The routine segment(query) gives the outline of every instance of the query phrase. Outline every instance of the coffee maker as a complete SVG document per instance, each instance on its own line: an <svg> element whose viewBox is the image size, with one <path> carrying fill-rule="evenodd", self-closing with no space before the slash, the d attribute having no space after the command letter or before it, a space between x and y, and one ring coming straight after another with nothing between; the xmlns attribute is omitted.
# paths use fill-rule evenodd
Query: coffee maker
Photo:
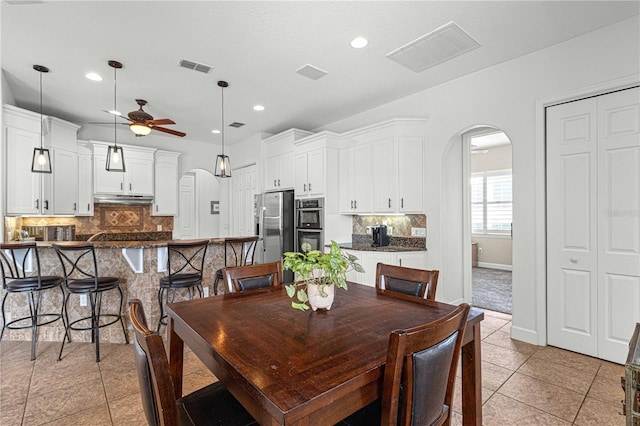
<svg viewBox="0 0 640 426"><path fill-rule="evenodd" d="M387 225L375 225L371 227L373 242L372 247L380 247L389 245L389 238L387 234Z"/></svg>

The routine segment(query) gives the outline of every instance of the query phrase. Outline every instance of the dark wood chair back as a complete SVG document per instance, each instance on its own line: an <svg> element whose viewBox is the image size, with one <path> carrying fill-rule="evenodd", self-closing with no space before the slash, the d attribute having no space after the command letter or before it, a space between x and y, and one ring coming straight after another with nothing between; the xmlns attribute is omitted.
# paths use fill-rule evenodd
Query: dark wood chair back
<svg viewBox="0 0 640 426"><path fill-rule="evenodd" d="M416 297L422 299L435 300L439 271L435 270L426 270L410 268L380 263L378 263L376 270L376 290L378 294L395 295L399 294Z"/></svg>
<svg viewBox="0 0 640 426"><path fill-rule="evenodd" d="M269 263L236 267L224 268L223 272L227 293L234 293L266 287L283 285L282 261Z"/></svg>
<svg viewBox="0 0 640 426"><path fill-rule="evenodd" d="M470 308L469 304L462 304L449 314L440 319L424 325L405 330L395 330L390 336L384 376L381 425L436 425L449 424L452 407L456 370L465 328Z"/></svg>
<svg viewBox="0 0 640 426"><path fill-rule="evenodd" d="M134 350L143 406L147 421L150 426L156 426L163 425L168 426L177 425L178 411L176 404L176 397L172 380L163 340L160 335L149 330L141 301L133 298L129 303L129 315L134 331Z"/></svg>

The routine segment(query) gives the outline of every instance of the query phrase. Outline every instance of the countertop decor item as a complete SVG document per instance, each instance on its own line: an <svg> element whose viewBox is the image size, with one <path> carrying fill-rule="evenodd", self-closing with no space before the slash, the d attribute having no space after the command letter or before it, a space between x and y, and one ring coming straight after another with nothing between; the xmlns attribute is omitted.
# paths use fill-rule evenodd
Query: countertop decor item
<svg viewBox="0 0 640 426"><path fill-rule="evenodd" d="M33 65L33 69L40 73L40 148L34 148L33 158L32 161L31 172L36 173L46 173L51 174L52 170L49 149L43 148L43 121L42 104L43 106L42 97L42 77L43 73L47 73L50 71L47 67L40 65Z"/></svg>
<svg viewBox="0 0 640 426"><path fill-rule="evenodd" d="M294 283L285 286L288 296L293 299L291 306L296 309L307 311L310 306L313 310L322 309L330 310L335 294L335 286L347 290L346 273L352 269L362 273L364 270L358 262L358 258L351 254L344 254L336 242L332 240L328 254L318 250L310 250L311 246L307 243L302 245L302 252L284 252L283 270L292 270L295 275Z"/></svg>

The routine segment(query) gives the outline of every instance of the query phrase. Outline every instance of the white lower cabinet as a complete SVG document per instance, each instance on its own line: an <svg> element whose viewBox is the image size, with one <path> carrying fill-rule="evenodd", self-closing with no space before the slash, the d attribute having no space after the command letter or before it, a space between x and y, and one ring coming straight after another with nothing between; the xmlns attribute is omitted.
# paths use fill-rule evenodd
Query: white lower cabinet
<svg viewBox="0 0 640 426"><path fill-rule="evenodd" d="M426 251L391 252L375 251L343 250L343 252L352 254L357 257L365 272L359 273L355 271L351 271L347 273L347 280L353 282L375 287L376 269L378 263L382 263L420 269L426 269Z"/></svg>

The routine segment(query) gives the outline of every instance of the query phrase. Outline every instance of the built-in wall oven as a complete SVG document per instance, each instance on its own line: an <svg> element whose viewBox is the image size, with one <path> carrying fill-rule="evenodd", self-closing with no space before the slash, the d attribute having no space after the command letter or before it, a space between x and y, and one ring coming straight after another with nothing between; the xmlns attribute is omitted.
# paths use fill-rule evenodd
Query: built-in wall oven
<svg viewBox="0 0 640 426"><path fill-rule="evenodd" d="M303 244L308 243L310 246L310 250L323 250L324 242L324 236L323 225L324 219L323 198L317 198L313 199L302 199L296 200L296 211L295 215L296 227L296 251L301 251Z"/></svg>

